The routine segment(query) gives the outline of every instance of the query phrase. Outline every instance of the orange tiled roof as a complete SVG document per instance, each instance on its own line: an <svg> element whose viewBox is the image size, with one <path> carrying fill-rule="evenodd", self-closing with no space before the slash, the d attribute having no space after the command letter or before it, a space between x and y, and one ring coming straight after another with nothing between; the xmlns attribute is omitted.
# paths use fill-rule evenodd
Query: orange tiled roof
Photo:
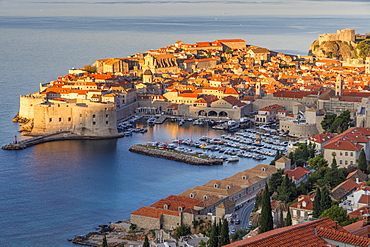
<svg viewBox="0 0 370 247"><path fill-rule="evenodd" d="M299 179L308 173L309 173L311 172L306 169L302 167L298 167L292 170L285 170L284 173L289 175L288 176L289 178L293 178L293 176L295 180L298 180Z"/></svg>
<svg viewBox="0 0 370 247"><path fill-rule="evenodd" d="M349 234L340 226L335 222L328 217L324 218L291 226L279 228L245 239L224 246L227 247L287 247L296 246L309 247L328 246L327 242L315 233L315 229L322 227L328 229L333 229L338 232L338 234L342 233Z"/></svg>
<svg viewBox="0 0 370 247"><path fill-rule="evenodd" d="M161 218L163 214L175 216L180 216L180 212L156 208L147 207L143 207L130 214L136 215L148 217L153 218Z"/></svg>

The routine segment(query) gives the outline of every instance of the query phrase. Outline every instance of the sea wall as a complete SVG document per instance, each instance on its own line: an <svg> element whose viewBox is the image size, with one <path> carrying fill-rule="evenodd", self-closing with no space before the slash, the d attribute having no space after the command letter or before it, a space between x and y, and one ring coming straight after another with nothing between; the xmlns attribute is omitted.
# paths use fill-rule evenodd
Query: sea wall
<svg viewBox="0 0 370 247"><path fill-rule="evenodd" d="M167 159L181 162L194 165L204 165L208 166L215 165L222 165L224 160L220 159L216 159L197 157L193 155L189 154L184 154L176 151L165 149L160 149L155 147L144 145L134 145L130 146L129 151L133 152L150 156L163 158Z"/></svg>

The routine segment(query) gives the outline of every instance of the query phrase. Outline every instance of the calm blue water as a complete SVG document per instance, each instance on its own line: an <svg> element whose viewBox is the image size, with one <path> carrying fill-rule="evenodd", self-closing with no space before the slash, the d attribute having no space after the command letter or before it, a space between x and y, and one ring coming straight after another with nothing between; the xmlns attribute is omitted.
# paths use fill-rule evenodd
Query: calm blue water
<svg viewBox="0 0 370 247"><path fill-rule="evenodd" d="M199 167L127 152L130 145L154 140L167 141L177 138L196 138L204 134L215 136L221 132L209 131L200 127L180 128L175 124L168 123L160 126L156 126L147 133L117 140L97 141L68 141L47 143L20 151L0 151L0 222L2 229L0 236L0 246L72 246L66 239L92 231L97 225L129 218L130 213L142 206L147 206L160 199L172 194L178 194L189 188L206 183L211 179L221 179L256 165L258 163L247 159L237 164L213 167ZM250 44L259 45L277 51L306 55L309 45L322 33L331 33L343 28L353 28L361 34L369 31L369 19L350 17L343 18L301 17L292 18L240 16L220 18L152 18L85 18L62 17L54 18L0 17L0 80L1 90L0 127L1 145L11 142L18 129L18 125L10 122L18 110L18 95L37 91L39 83L48 82L66 74L71 67L79 67L93 63L96 59L112 57L123 57L172 44L178 40L188 43L230 38L243 38Z"/></svg>

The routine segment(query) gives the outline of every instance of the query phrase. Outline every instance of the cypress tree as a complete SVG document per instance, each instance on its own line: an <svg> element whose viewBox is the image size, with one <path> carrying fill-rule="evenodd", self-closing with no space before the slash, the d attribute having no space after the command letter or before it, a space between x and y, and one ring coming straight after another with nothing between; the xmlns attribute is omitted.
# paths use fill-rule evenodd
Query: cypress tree
<svg viewBox="0 0 370 247"><path fill-rule="evenodd" d="M221 227L220 236L219 246L222 246L226 245L230 243L229 232L228 223L226 219L224 219Z"/></svg>
<svg viewBox="0 0 370 247"><path fill-rule="evenodd" d="M324 211L321 211L321 191L319 187L316 189L316 193L313 203L313 216L314 218L318 218L321 214Z"/></svg>
<svg viewBox="0 0 370 247"><path fill-rule="evenodd" d="M149 237L145 236L144 243L143 242L143 247L150 247L149 240L148 242L148 238Z"/></svg>
<svg viewBox="0 0 370 247"><path fill-rule="evenodd" d="M265 185L265 187L263 192L262 201L262 207L259 225L260 225L259 232L260 233L266 232L272 230L273 228L273 222L272 211L271 207L270 196L267 182Z"/></svg>
<svg viewBox="0 0 370 247"><path fill-rule="evenodd" d="M331 199L329 191L327 187L325 186L324 186L321 191L321 198L320 203L321 213L327 209L331 208L332 206L332 199Z"/></svg>
<svg viewBox="0 0 370 247"><path fill-rule="evenodd" d="M362 171L367 174L368 174L367 167L366 155L364 151L364 149L362 149L359 156L358 161L357 159L358 165L358 169Z"/></svg>
<svg viewBox="0 0 370 247"><path fill-rule="evenodd" d="M218 247L218 236L216 223L213 223L212 225L209 241L208 247Z"/></svg>
<svg viewBox="0 0 370 247"><path fill-rule="evenodd" d="M287 216L285 222L285 226L291 226L292 224L292 220L291 215L289 207L288 209Z"/></svg>

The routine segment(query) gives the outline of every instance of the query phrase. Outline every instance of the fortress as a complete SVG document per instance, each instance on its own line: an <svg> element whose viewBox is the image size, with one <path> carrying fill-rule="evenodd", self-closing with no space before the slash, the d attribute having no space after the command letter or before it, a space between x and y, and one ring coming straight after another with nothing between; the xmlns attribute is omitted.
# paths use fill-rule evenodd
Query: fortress
<svg viewBox="0 0 370 247"><path fill-rule="evenodd" d="M43 96L27 95L25 96L20 96L20 106L19 117L29 119L33 119L33 123L32 134L37 135L41 135L55 133L61 131L70 131L75 134L83 136L96 136L105 137L118 135L116 124L116 106L112 103L103 103L80 99L45 99Z"/></svg>
<svg viewBox="0 0 370 247"><path fill-rule="evenodd" d="M322 34L318 36L319 45L320 45L324 42L329 41L336 41L351 42L355 42L355 30L353 29L343 29L341 30L337 30L337 33L333 34Z"/></svg>

